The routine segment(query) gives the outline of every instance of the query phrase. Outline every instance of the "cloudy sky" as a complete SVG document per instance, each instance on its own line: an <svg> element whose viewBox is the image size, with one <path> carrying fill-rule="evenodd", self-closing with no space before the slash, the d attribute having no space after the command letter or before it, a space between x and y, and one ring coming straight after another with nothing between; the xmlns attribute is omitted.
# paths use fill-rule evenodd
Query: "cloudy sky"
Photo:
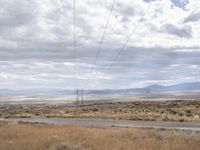
<svg viewBox="0 0 200 150"><path fill-rule="evenodd" d="M110 20L103 41L97 61L95 66L95 58L104 29L109 16L113 0L76 0L76 18L77 52L77 82L76 86L74 84L74 71L73 30L73 0L0 0L0 88L72 88L77 87L92 88L120 88L141 87L153 84L158 84L167 85L185 82L193 82L200 81L200 0L116 0Z"/></svg>

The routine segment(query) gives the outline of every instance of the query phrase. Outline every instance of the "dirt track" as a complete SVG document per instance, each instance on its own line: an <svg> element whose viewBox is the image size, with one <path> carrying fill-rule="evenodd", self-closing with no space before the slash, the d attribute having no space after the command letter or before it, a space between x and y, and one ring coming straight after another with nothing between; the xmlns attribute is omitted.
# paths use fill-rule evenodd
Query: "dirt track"
<svg viewBox="0 0 200 150"><path fill-rule="evenodd" d="M98 119L83 119L57 118L10 118L9 121L17 122L40 123L48 124L63 125L69 125L88 126L108 126L127 127L138 127L157 128L172 129L190 131L196 131L200 132L200 123L196 122L177 122L153 121L140 121L122 120L116 120Z"/></svg>

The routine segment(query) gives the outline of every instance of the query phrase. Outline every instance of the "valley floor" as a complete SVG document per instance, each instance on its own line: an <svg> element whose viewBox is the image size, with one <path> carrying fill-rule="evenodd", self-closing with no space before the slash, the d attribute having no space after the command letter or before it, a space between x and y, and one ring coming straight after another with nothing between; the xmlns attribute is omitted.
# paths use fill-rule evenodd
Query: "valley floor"
<svg viewBox="0 0 200 150"><path fill-rule="evenodd" d="M54 118L92 118L113 119L136 120L144 120L149 121L147 120L155 121L153 120L162 121L181 121L179 122L187 121L191 121L200 122L200 100L185 100L183 101L137 101L129 102L97 103L80 105L77 107L66 104L54 104L50 105L46 104L10 104L0 105L0 118L35 118L39 117Z"/></svg>

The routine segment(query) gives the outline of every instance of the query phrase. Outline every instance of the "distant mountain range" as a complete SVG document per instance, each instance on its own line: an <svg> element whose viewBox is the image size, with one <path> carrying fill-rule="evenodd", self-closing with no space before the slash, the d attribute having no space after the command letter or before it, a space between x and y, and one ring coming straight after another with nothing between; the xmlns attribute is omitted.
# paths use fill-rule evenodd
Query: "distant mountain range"
<svg viewBox="0 0 200 150"><path fill-rule="evenodd" d="M162 93L172 92L170 93L177 92L190 92L198 90L200 91L200 82L195 82L191 83L184 83L173 85L168 86L164 86L156 84L142 88L138 88L122 89L112 89L94 90L85 90L84 93L87 94L93 94L97 95L98 94L102 95L117 94L137 94L142 95ZM33 89L19 90L1 89L0 90L0 94L3 95L10 95L8 94L15 95L25 94L30 95L64 95L68 94L69 95L74 93L74 91L73 90L57 89Z"/></svg>
<svg viewBox="0 0 200 150"><path fill-rule="evenodd" d="M184 83L173 85L167 86L155 85L157 84L147 87L150 91L151 93L164 92L188 92L186 91L190 92L188 91L200 90L200 82L194 82L190 83Z"/></svg>
<svg viewBox="0 0 200 150"><path fill-rule="evenodd" d="M86 93L91 94L153 94L162 93L173 92L190 92L198 90L200 91L200 82L195 82L191 83L184 83L173 85L168 86L164 86L156 84L142 88L137 88L125 89L121 89L113 90L115 89L99 90L92 90L86 91Z"/></svg>

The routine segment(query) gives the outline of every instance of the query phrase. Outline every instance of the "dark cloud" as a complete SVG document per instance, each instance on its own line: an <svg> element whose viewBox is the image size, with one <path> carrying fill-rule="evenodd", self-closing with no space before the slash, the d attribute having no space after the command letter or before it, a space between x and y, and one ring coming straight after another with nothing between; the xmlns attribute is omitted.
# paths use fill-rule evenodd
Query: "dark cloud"
<svg viewBox="0 0 200 150"><path fill-rule="evenodd" d="M200 12L194 12L189 15L189 16L185 18L183 22L185 23L190 22L195 22L200 20Z"/></svg>
<svg viewBox="0 0 200 150"><path fill-rule="evenodd" d="M121 73L121 71L127 72L130 69L140 71L144 71L159 70L172 64L180 63L182 64L187 63L191 64L195 62L195 65L198 61L200 64L198 57L200 57L200 52L196 53L192 52L200 48L196 47L188 47L184 48L182 47L168 48L156 47L152 48L136 47L128 47L124 52L119 55L117 61L115 56L113 59L104 58L101 62L101 65L97 66L99 67L98 69L104 70L104 69L111 73L113 72L116 73ZM185 53L184 54L181 50L193 50L193 51ZM176 50L180 50L180 51L176 51Z"/></svg>
<svg viewBox="0 0 200 150"><path fill-rule="evenodd" d="M161 1L159 0L142 0L145 2L149 2L147 3L155 1Z"/></svg>
<svg viewBox="0 0 200 150"><path fill-rule="evenodd" d="M0 1L0 6L1 4L0 11L0 30L2 30L6 28L12 28L28 24L29 23L34 19L35 15L34 5L37 5L35 4L25 0L16 1L14 0L10 0L9 2L7 1Z"/></svg>
<svg viewBox="0 0 200 150"><path fill-rule="evenodd" d="M189 2L189 0L171 0L172 4L177 7L184 9L185 9L185 8Z"/></svg>
<svg viewBox="0 0 200 150"><path fill-rule="evenodd" d="M182 47L170 48L165 48L157 47L153 48L133 47L128 47L127 50L122 53L117 61L110 59L104 60L101 65L98 66L97 70L101 70L103 72L110 74L115 74L115 79L111 80L116 83L121 81L122 82L128 84L128 81L137 82L142 81L146 81L150 80L155 82L159 80L175 80L175 78L186 75L191 77L194 70L190 68L191 65L195 65L199 66L200 64L198 57L200 57L200 53L195 54L191 51L186 53L181 52L183 49L187 51L200 49L196 47L190 47L186 48ZM112 83L104 79L104 80L99 82L107 82ZM178 67L172 67L177 66ZM187 71L190 70L190 72Z"/></svg>
<svg viewBox="0 0 200 150"><path fill-rule="evenodd" d="M189 26L184 26L182 27L176 26L172 24L165 24L161 26L160 31L166 33L180 37L185 38L191 38L192 36L192 28Z"/></svg>
<svg viewBox="0 0 200 150"><path fill-rule="evenodd" d="M128 22L130 17L132 17L138 13L136 10L136 8L132 5L123 5L123 3L119 3L119 1L116 5L116 10L117 14L116 17L120 17L122 22Z"/></svg>

